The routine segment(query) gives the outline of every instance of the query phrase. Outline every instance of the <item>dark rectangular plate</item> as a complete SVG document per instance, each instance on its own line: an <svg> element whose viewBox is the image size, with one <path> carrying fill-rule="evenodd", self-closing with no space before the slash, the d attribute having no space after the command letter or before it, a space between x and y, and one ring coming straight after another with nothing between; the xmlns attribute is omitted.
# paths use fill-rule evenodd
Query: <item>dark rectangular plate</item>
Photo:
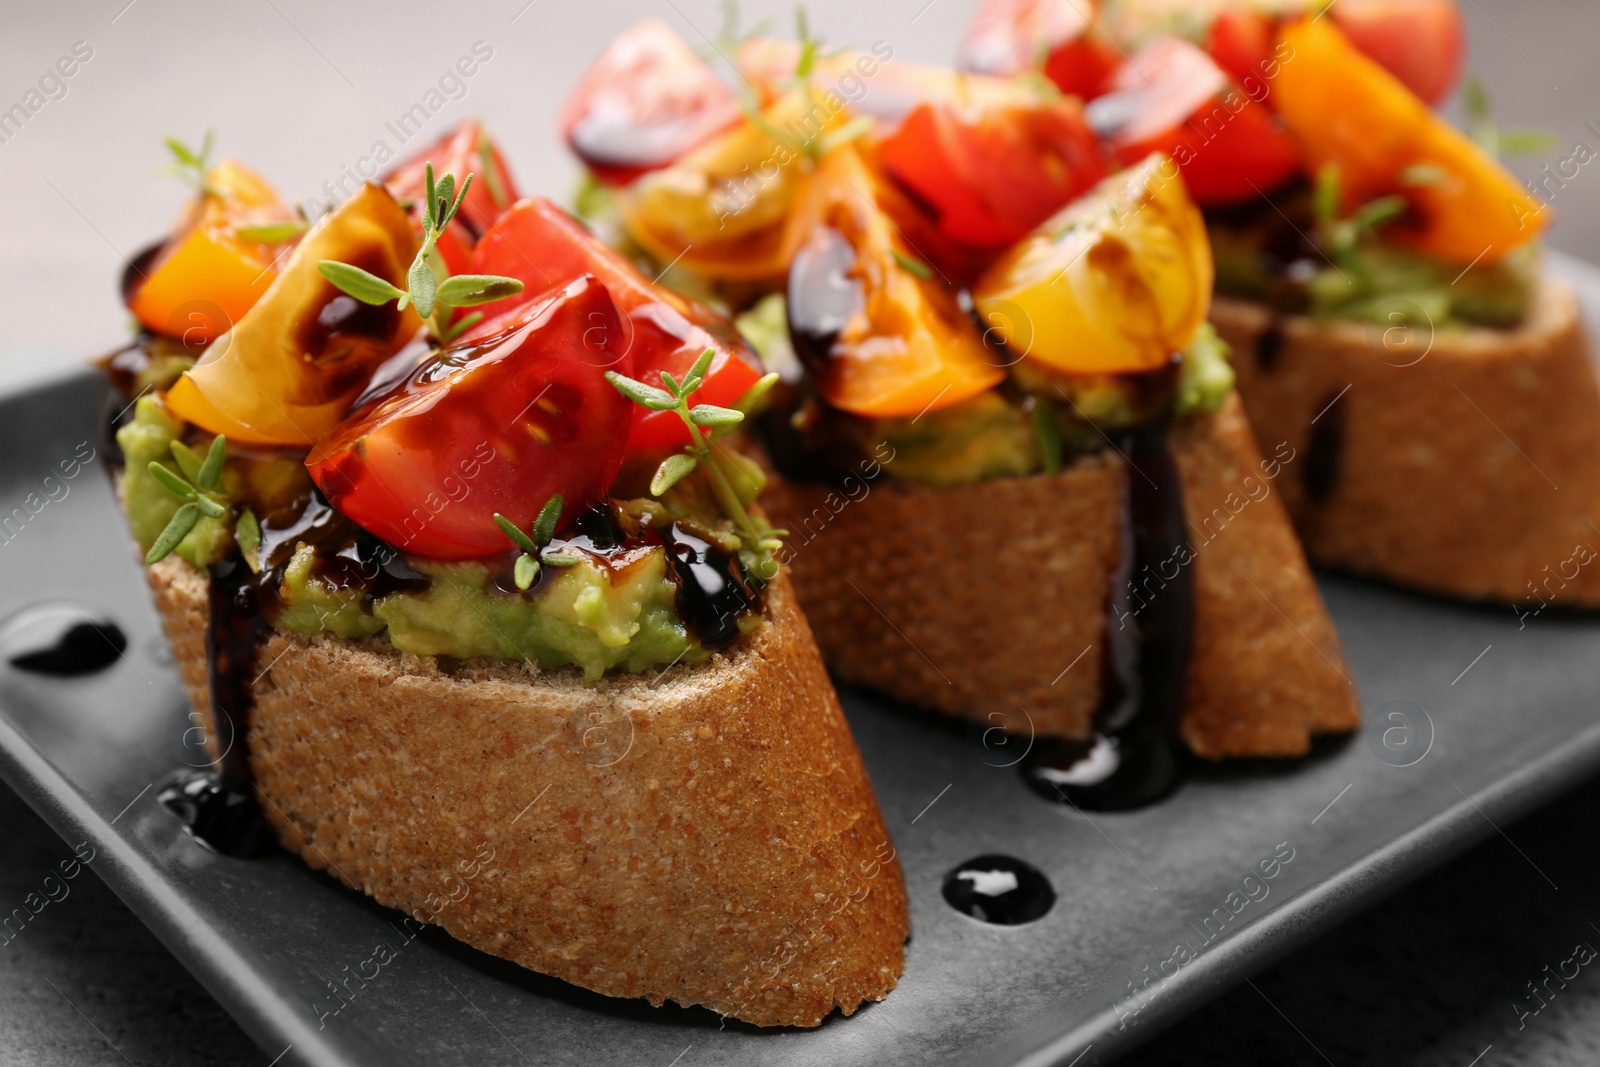
<svg viewBox="0 0 1600 1067"><path fill-rule="evenodd" d="M0 615L39 610L115 620L130 636L128 654L101 675L52 681L0 665L0 772L69 843L92 842L95 868L271 1054L313 1064L681 1064L1100 1063L1350 912L1600 768L1600 619L1547 615L1520 620L1511 609L1456 605L1337 577L1322 582L1368 714L1364 733L1297 762L1246 762L1204 768L1170 801L1142 812L1088 816L1041 801L1006 766L1018 751L860 694L844 699L906 871L915 929L901 986L886 1001L812 1031L761 1032L702 1012L607 1000L479 954L432 930L410 941L397 918L283 853L252 862L219 857L196 844L155 800L156 785L187 763L200 763L183 700L99 454L66 482L58 466L94 435L103 386L82 373L0 399L0 519L28 506L0 543ZM939 894L943 875L960 861L991 852L1011 853L1043 869L1061 897L1049 915L1025 927L986 926L950 909ZM364 968L380 943L396 955L338 1014L328 985ZM1600 274L1557 256L1554 267L1583 290L1594 322ZM1259 864L1292 853L1267 880Z"/></svg>

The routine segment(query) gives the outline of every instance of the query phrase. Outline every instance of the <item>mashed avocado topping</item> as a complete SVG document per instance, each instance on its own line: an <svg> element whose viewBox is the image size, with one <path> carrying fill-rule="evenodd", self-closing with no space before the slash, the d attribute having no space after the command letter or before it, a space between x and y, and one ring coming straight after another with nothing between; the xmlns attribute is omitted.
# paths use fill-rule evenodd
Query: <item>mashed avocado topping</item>
<svg viewBox="0 0 1600 1067"><path fill-rule="evenodd" d="M375 595L373 590L322 576L318 548L301 541L281 568L271 621L282 630L308 635L324 633L350 639L384 636L398 650L421 655L526 660L547 671L576 665L591 682L611 670L637 672L670 664L703 662L710 654L679 615L677 584L669 574L663 546L638 547L606 560L580 552L577 565L547 568L544 580L529 594L502 587L491 564L473 561L443 562L406 557L405 563L423 579L416 586ZM184 440L188 428L153 395L139 399L132 419L116 432L126 463L122 486L123 502L141 552L148 550L182 503L148 472L152 461L181 474L171 446ZM261 507L293 500L309 488L302 463L294 456L240 454L225 465L221 489L230 497ZM202 518L174 551L191 565L204 568L235 551L235 522L230 519ZM705 505L691 479L668 500L651 504L674 519ZM738 618L740 633L760 625L761 615L751 611Z"/></svg>

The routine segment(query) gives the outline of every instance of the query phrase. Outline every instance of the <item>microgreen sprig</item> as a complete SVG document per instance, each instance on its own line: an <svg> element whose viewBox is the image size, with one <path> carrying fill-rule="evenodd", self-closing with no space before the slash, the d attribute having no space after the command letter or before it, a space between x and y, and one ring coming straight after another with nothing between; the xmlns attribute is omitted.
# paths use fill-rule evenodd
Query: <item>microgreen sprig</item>
<svg viewBox="0 0 1600 1067"><path fill-rule="evenodd" d="M662 389L608 370L605 377L625 397L650 411L673 411L685 425L691 441L682 451L665 457L650 481L650 494L659 497L696 470L704 470L716 500L733 524L749 557L748 565L761 579L772 578L777 572L772 555L787 532L756 522L733 487L731 478L739 476L715 444L715 440L736 428L779 379L777 373L766 374L729 407L689 403L691 395L703 385L716 351L708 347L697 359L681 382L665 371L661 371Z"/></svg>
<svg viewBox="0 0 1600 1067"><path fill-rule="evenodd" d="M200 148L196 150L176 137L168 136L163 140L174 160L160 168L162 172L176 177L193 186L199 195L222 196L222 191L207 180L212 166L210 158L214 147L214 134L209 128L204 134Z"/></svg>
<svg viewBox="0 0 1600 1067"><path fill-rule="evenodd" d="M184 501L152 545L146 557L146 563L153 565L171 553L197 525L201 517L221 519L227 516L230 508L215 491L220 483L226 452L226 438L218 434L203 459L181 442L173 441L170 452L183 474L179 474L157 461L150 461L148 472L160 486Z"/></svg>
<svg viewBox="0 0 1600 1067"><path fill-rule="evenodd" d="M530 588L541 570L541 564L559 567L569 567L581 562L580 558L570 554L548 551L547 547L553 539L565 503L563 494L556 494L549 499L537 515L529 532L524 532L512 521L500 513L494 513L494 521L515 546L523 550L516 560L513 575L517 588L524 591Z"/></svg>
<svg viewBox="0 0 1600 1067"><path fill-rule="evenodd" d="M431 329L440 343L449 343L469 325L471 316L452 324L450 315L454 308L489 303L521 292L524 284L515 278L493 275L451 275L436 247L437 239L455 217L475 177L470 172L457 190L453 174L446 174L436 182L431 163L425 165L425 193L422 242L407 274L406 290L355 265L334 260L321 260L316 267L321 275L339 289L358 300L378 306L395 300L400 311L413 304L421 317L432 320Z"/></svg>
<svg viewBox="0 0 1600 1067"><path fill-rule="evenodd" d="M1341 175L1337 164L1327 164L1317 172L1314 193L1314 207L1320 235L1335 257L1345 266L1358 271L1365 269L1360 254L1360 245L1363 238L1376 232L1378 227L1404 215L1411 205L1403 194L1389 194L1364 203L1347 216L1342 212ZM1406 183L1413 185L1426 185L1441 179L1423 167L1412 167Z"/></svg>
<svg viewBox="0 0 1600 1067"><path fill-rule="evenodd" d="M1494 119L1487 90L1479 78L1469 75L1463 88L1463 101L1468 118L1468 133L1490 156L1497 158L1509 155L1537 155L1553 150L1557 142L1554 133L1542 130L1502 130Z"/></svg>

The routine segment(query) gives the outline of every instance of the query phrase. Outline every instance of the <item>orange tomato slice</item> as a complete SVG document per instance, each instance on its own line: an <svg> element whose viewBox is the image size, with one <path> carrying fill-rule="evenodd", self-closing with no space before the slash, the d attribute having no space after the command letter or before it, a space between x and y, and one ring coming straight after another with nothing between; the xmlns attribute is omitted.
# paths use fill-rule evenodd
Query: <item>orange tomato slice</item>
<svg viewBox="0 0 1600 1067"><path fill-rule="evenodd" d="M795 257L788 281L790 328L824 398L836 408L866 417L913 417L959 403L997 385L1006 376L999 357L990 357L974 325L958 304L955 290L927 265L891 220L892 200L899 195L866 160L857 145L836 148L820 164L796 217L804 219L807 238Z"/></svg>
<svg viewBox="0 0 1600 1067"><path fill-rule="evenodd" d="M176 338L196 347L214 340L245 315L267 290L275 277L274 262L291 240L268 244L239 237L240 229L297 221L294 214L262 178L235 161L223 160L208 172L205 184L216 192L200 195L190 205L128 301L129 309L147 330Z"/></svg>
<svg viewBox="0 0 1600 1067"><path fill-rule="evenodd" d="M1361 53L1329 19L1296 21L1283 28L1281 41L1293 51L1283 63L1272 96L1278 113L1295 138L1313 173L1329 163L1338 167L1346 210L1389 193L1403 193L1411 210L1385 232L1424 253L1455 262L1494 262L1539 236L1551 216L1495 159L1438 115L1378 63ZM1435 176L1424 182L1406 179L1425 170Z"/></svg>
<svg viewBox="0 0 1600 1067"><path fill-rule="evenodd" d="M418 245L410 219L384 188L369 183L306 234L268 290L231 331L212 344L196 366L184 374L167 394L167 407L182 418L242 443L309 447L339 422L378 366L418 333L422 324L412 307L400 313L393 303L377 306L360 303L325 280L316 268L321 260L336 260L356 265L402 288Z"/></svg>

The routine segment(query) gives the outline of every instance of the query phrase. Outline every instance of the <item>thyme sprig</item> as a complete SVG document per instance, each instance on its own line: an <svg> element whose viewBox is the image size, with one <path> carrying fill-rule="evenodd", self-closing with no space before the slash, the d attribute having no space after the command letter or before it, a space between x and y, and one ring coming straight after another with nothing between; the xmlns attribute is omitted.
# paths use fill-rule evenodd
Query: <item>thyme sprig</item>
<svg viewBox="0 0 1600 1067"><path fill-rule="evenodd" d="M776 372L763 376L729 407L704 404L691 405L688 398L703 385L716 351L707 347L680 381L664 370L660 374L664 389L607 370L605 377L625 397L650 411L673 411L683 423L691 440L683 450L665 457L651 478L650 493L658 498L695 470L704 470L713 495L741 539L741 558L749 570L763 580L776 576L777 565L773 555L788 532L756 522L733 487L732 478L740 476L714 442L738 426L778 380Z"/></svg>
<svg viewBox="0 0 1600 1067"><path fill-rule="evenodd" d="M197 525L201 517L223 519L229 514L229 506L218 492L226 451L226 438L218 434L212 441L203 459L180 441L172 442L171 453L183 474L178 474L156 460L148 464L149 473L159 485L184 501L152 545L146 556L146 563L152 565L168 556Z"/></svg>
<svg viewBox="0 0 1600 1067"><path fill-rule="evenodd" d="M1556 135L1546 130L1502 130L1494 118L1488 93L1481 80L1474 75L1469 75L1463 87L1463 101L1468 119L1468 133L1488 154L1495 158L1520 155L1539 155L1553 150L1557 143Z"/></svg>
<svg viewBox="0 0 1600 1067"><path fill-rule="evenodd" d="M214 146L214 132L208 128L197 151L175 136L168 136L163 141L173 158L170 162L159 170L193 186L197 194L203 196L222 196L224 191L209 182L208 176L212 167L211 156Z"/></svg>
<svg viewBox="0 0 1600 1067"><path fill-rule="evenodd" d="M455 308L489 303L521 292L524 284L515 278L493 275L451 275L436 247L437 239L455 217L474 179L469 172L457 190L453 174L446 174L436 182L430 162L425 167L425 193L422 242L407 274L406 290L355 265L335 260L321 260L316 267L322 276L345 293L365 303L378 306L395 300L400 311L413 304L421 317L431 320L432 333L441 344L450 342L468 327L471 316L452 324L450 315Z"/></svg>
<svg viewBox="0 0 1600 1067"><path fill-rule="evenodd" d="M547 501L534 520L529 532L524 532L512 521L500 513L494 513L494 521L515 546L523 550L515 562L513 576L517 589L526 590L530 588L540 572L541 564L558 567L570 567L582 561L578 556L548 551L547 547L553 539L565 502L563 494L556 494Z"/></svg>
<svg viewBox="0 0 1600 1067"><path fill-rule="evenodd" d="M1363 240L1376 233L1378 227L1403 215L1409 208L1409 200L1402 194L1388 194L1364 203L1346 216L1342 211L1341 174L1337 164L1327 164L1317 172L1314 193L1314 206L1319 236L1337 261L1344 266L1359 272L1366 271L1360 248ZM1437 179L1421 168L1413 167L1407 184L1426 185Z"/></svg>

